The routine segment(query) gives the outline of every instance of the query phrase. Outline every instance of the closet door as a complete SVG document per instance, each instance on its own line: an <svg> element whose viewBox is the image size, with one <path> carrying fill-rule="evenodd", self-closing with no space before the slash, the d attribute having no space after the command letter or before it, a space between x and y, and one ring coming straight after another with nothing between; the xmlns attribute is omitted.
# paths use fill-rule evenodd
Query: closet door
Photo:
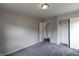
<svg viewBox="0 0 79 59"><path fill-rule="evenodd" d="M75 49L79 49L79 17L75 17L77 18L71 18L70 21L70 47Z"/></svg>
<svg viewBox="0 0 79 59"><path fill-rule="evenodd" d="M69 40L68 35L68 20L63 20L59 21L59 30L60 36L59 34L60 38L60 43L62 43L68 45L69 45L68 40L69 42L68 38Z"/></svg>

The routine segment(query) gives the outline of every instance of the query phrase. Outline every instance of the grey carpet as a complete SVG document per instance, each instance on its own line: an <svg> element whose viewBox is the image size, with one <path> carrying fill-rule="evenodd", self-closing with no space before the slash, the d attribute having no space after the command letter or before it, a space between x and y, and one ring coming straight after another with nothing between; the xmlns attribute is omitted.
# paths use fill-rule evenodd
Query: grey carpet
<svg viewBox="0 0 79 59"><path fill-rule="evenodd" d="M79 51L74 49L72 49L66 46L62 45L57 45L52 43L46 42L42 42L38 43L29 47L23 49L15 52L8 55L6 56L79 56Z"/></svg>

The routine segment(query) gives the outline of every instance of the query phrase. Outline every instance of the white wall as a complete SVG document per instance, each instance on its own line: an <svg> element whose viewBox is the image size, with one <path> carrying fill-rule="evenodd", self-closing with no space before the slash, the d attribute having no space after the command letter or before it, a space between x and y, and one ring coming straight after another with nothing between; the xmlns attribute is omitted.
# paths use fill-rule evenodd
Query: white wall
<svg viewBox="0 0 79 59"><path fill-rule="evenodd" d="M70 47L75 49L79 49L79 17L74 17L76 18L71 18L70 21Z"/></svg>
<svg viewBox="0 0 79 59"><path fill-rule="evenodd" d="M3 19L0 19L1 29L0 28L2 35L1 33L2 37L2 40L1 38L0 43L1 47L0 45L1 52L5 55L18 50L29 46L39 42L38 37L38 19L33 17L25 16L27 15L22 15L17 13L9 12L4 12L3 10Z"/></svg>
<svg viewBox="0 0 79 59"><path fill-rule="evenodd" d="M50 43L51 42L52 43L57 43L57 19L55 18L54 18L50 19L49 23L50 21L49 26L49 31L51 35Z"/></svg>

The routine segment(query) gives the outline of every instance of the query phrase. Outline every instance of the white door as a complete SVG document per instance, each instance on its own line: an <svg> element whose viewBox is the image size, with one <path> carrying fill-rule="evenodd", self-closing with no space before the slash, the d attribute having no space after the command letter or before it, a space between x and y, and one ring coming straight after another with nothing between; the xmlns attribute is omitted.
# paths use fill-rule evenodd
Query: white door
<svg viewBox="0 0 79 59"><path fill-rule="evenodd" d="M68 20L63 20L59 21L59 30L60 36L59 34L60 38L60 43L63 43L68 45Z"/></svg>
<svg viewBox="0 0 79 59"><path fill-rule="evenodd" d="M79 17L75 18L71 18L70 21L70 47L72 48L79 49Z"/></svg>

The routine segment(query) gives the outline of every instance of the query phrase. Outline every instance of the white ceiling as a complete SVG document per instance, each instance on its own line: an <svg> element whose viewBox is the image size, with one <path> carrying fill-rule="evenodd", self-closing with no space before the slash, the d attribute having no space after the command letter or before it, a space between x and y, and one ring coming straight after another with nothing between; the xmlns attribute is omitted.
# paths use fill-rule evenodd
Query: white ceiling
<svg viewBox="0 0 79 59"><path fill-rule="evenodd" d="M7 3L3 4L3 5L6 10L14 11L26 14L32 16L39 17L40 18L51 17L59 15L70 12L79 10L79 4L77 3L47 3L49 4L49 8L46 10L41 9L40 5L42 4L40 3L15 3L17 4L13 3Z"/></svg>

